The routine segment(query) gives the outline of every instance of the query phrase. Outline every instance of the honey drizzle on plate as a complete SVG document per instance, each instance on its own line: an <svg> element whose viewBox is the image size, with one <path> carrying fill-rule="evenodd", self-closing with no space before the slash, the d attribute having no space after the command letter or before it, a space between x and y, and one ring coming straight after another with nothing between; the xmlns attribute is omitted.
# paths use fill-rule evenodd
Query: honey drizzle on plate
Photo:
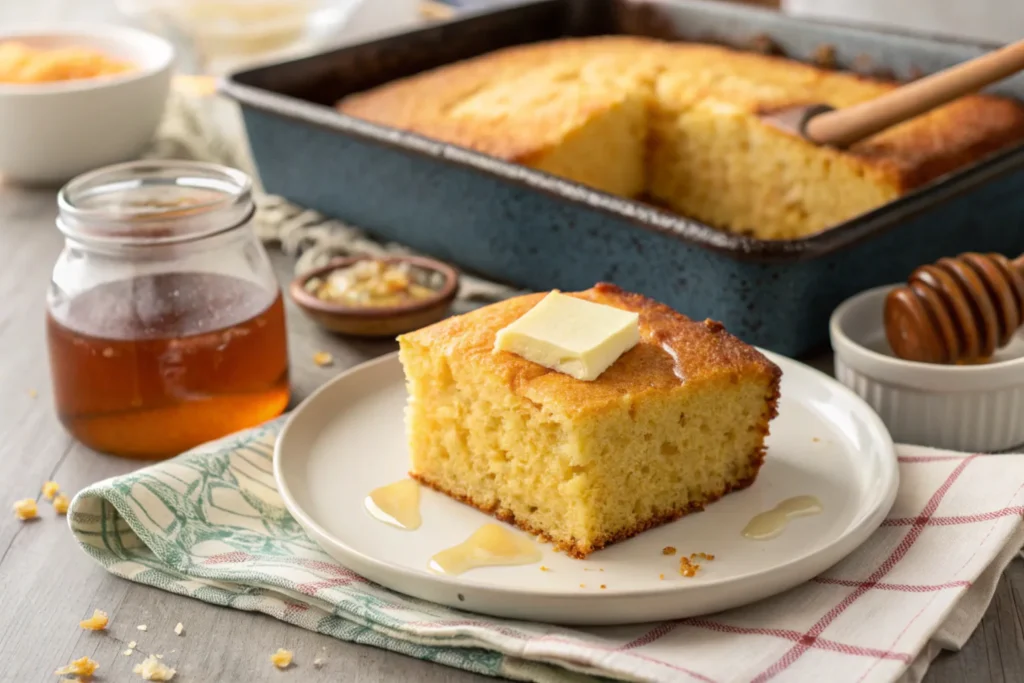
<svg viewBox="0 0 1024 683"><path fill-rule="evenodd" d="M532 564L541 561L542 554L538 546L525 536L512 532L499 524L489 523L481 527L462 543L435 554L431 559L429 566L436 573L458 575L471 569L488 566L508 566Z"/></svg>
<svg viewBox="0 0 1024 683"><path fill-rule="evenodd" d="M407 530L413 530L418 528L422 523L419 507L420 492L419 485L414 479L404 479L399 481L373 490L365 500L364 504L367 510L373 517L386 524Z"/></svg>
<svg viewBox="0 0 1024 683"><path fill-rule="evenodd" d="M747 538L755 540L768 540L779 536L787 526L790 519L794 518L819 514L823 509L820 501L814 496L804 495L790 498L781 502L774 507L753 517L743 530L742 535Z"/></svg>

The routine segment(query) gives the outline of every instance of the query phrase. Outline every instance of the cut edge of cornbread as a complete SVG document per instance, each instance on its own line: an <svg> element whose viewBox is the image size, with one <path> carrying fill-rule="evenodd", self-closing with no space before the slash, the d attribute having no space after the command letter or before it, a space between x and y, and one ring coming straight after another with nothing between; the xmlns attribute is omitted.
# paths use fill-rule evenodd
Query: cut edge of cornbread
<svg viewBox="0 0 1024 683"><path fill-rule="evenodd" d="M785 58L748 53L714 45L667 42L638 37L604 36L550 41L512 47L388 83L337 102L340 112L466 147L625 198L651 201L715 228L767 240L791 240L814 235L885 204L914 189L1024 139L1024 106L1014 100L983 94L967 96L841 150L822 147L772 128L760 119L762 112L814 102L843 108L878 97L897 85L847 72L824 69ZM634 134L638 120L650 123Z"/></svg>
<svg viewBox="0 0 1024 683"><path fill-rule="evenodd" d="M576 558L703 508L728 493L751 485L764 461L769 422L776 416L781 371L760 353L724 332L717 323L696 323L657 303L606 284L573 295L640 312L642 341L593 383L582 382L553 372L508 353L491 351L495 333L539 301L538 295L519 297L400 337L400 352L410 389L407 419L412 477L427 486L544 539ZM681 383L677 370L688 379Z"/></svg>

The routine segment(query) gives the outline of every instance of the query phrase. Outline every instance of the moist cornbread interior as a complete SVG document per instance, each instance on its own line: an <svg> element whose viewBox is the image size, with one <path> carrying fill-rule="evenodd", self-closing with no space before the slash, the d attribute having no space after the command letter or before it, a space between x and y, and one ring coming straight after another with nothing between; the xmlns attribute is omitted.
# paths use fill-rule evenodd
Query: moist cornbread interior
<svg viewBox="0 0 1024 683"><path fill-rule="evenodd" d="M544 294L528 295L495 304L400 337L400 357L408 382L407 428L413 478L454 498L547 538L576 558L701 508L727 493L752 484L762 463L769 422L775 415L781 371L756 350L725 332L719 323L693 321L652 300L603 284L573 296L638 312L641 342L623 355L597 379L589 383L547 369L514 354L493 351L496 333L534 306Z"/></svg>
<svg viewBox="0 0 1024 683"><path fill-rule="evenodd" d="M893 84L777 58L706 45L673 43L631 37L601 37L540 43L503 50L401 80L344 99L337 105L343 113L481 151L627 198L647 198L712 226L765 239L790 239L812 234L891 201L909 190L978 159L999 148L1024 139L1024 107L1011 100L987 96L969 96L868 139L845 151L819 147L763 123L757 113L796 104L825 103L839 108L870 100L894 88Z"/></svg>

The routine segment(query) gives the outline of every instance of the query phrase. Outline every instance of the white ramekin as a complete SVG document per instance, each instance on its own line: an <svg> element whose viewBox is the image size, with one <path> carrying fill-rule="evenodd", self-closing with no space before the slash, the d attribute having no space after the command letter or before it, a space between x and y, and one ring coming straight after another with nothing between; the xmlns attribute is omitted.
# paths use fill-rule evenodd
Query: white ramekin
<svg viewBox="0 0 1024 683"><path fill-rule="evenodd" d="M132 159L143 152L156 131L168 98L175 55L172 45L162 38L130 28L111 26L84 26L47 29L0 29L0 42L16 41L43 48L74 46L90 48L133 63L137 68L130 72L103 77L34 84L0 83L0 175L15 182L56 184L95 168Z"/></svg>
<svg viewBox="0 0 1024 683"><path fill-rule="evenodd" d="M892 356L885 338L883 320L884 299L893 286L885 286L864 292L847 300L836 309L830 320L830 336L835 355L835 372L838 379L864 399L876 410L898 442L973 452L1003 451L1024 443L1024 337L1019 333L1007 347L996 352L991 362L978 365L938 365L906 361Z"/></svg>

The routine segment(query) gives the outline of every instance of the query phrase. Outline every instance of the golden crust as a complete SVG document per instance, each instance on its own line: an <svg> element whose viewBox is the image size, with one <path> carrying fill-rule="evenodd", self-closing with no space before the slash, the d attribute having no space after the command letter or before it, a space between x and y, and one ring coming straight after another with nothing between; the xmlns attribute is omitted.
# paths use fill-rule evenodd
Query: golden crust
<svg viewBox="0 0 1024 683"><path fill-rule="evenodd" d="M506 160L525 163L557 145L570 132L596 114L613 107L631 93L643 93L652 106L681 111L696 104L719 103L748 114L791 105L823 102L840 108L868 100L896 87L892 83L826 70L787 59L741 52L717 46L666 42L632 37L602 37L554 41L510 48L397 81L342 99L337 108L346 114L474 149ZM964 98L859 143L847 151L818 150L858 161L869 175L877 176L902 193L1024 139L1024 106L1013 100L981 95Z"/></svg>
<svg viewBox="0 0 1024 683"><path fill-rule="evenodd" d="M512 298L401 336L400 342L439 349L454 362L464 362L503 381L513 393L560 414L573 415L597 411L619 404L624 398L671 392L679 389L681 376L687 385L697 388L704 382L728 377L730 381L753 377L764 378L777 391L781 370L758 351L726 332L720 323L712 321L696 322L666 306L641 295L627 292L612 284L601 283L588 290L570 295L639 313L640 343L622 356L595 381L583 382L536 364L512 353L494 351L495 338L498 331L523 315L547 294L541 293Z"/></svg>
<svg viewBox="0 0 1024 683"><path fill-rule="evenodd" d="M699 501L692 501L681 508L640 521L634 526L611 535L601 536L589 544L584 544L573 538L568 542L556 541L545 532L516 517L511 511L502 508L500 500L490 505L479 503L470 497L452 492L423 474L410 471L409 476L423 484L462 503L473 507L502 521L513 525L529 533L553 544L555 548L564 551L568 556L578 559L584 559L591 553L618 542L626 540L643 532L676 520L691 513L703 511L707 505L716 501L729 493L745 489L754 483L764 460L765 452L763 446L750 454L749 463L752 470L751 476L735 482L731 482L721 491L708 496ZM774 400L770 411L773 418L776 410ZM767 434L767 420L762 426Z"/></svg>

